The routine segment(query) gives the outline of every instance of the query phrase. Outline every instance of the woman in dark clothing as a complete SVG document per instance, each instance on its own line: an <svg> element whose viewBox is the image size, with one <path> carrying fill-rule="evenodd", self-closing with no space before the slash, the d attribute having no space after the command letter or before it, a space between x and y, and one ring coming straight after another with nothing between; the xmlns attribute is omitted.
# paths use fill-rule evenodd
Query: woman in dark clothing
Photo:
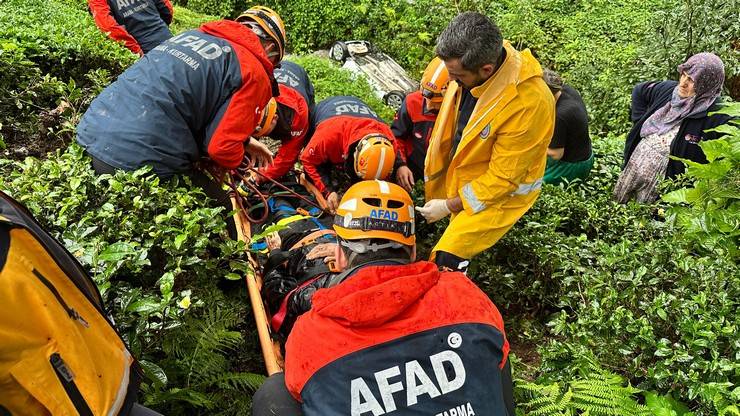
<svg viewBox="0 0 740 416"><path fill-rule="evenodd" d="M565 84L558 73L546 68L543 72L543 78L553 94L556 102L556 120L553 136L547 150L547 163L543 179L545 183L557 185L565 180L586 179L594 164L594 160L589 133L587 108L579 93L569 85Z"/></svg>
<svg viewBox="0 0 740 416"><path fill-rule="evenodd" d="M633 89L631 116L634 125L626 140L625 149L625 165L615 187L615 198L623 204L634 198L637 202L652 202L658 197L657 184L663 178L673 178L686 171L683 162L669 158L673 156L705 164L706 158L699 145L702 140L712 140L719 137L718 133L704 131L726 123L730 116L720 114L708 115L719 108L720 95L724 79L724 66L720 58L711 53L698 53L679 66L680 81L647 82L639 84Z"/></svg>

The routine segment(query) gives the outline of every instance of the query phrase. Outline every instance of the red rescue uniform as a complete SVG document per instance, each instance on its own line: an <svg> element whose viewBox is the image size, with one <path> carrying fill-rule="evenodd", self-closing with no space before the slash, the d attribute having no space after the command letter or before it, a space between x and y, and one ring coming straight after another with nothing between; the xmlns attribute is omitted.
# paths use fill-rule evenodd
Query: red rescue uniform
<svg viewBox="0 0 740 416"><path fill-rule="evenodd" d="M123 42L125 46L135 54L143 55L172 36L168 26L172 22L174 11L170 0L88 0L88 5L95 21L100 30L108 35L111 39Z"/></svg>
<svg viewBox="0 0 740 416"><path fill-rule="evenodd" d="M436 415L455 410L455 414L506 415L503 369L507 359L509 348L501 315L489 298L466 276L458 272L440 272L435 264L427 261L405 265L365 266L339 285L317 291L313 298L311 310L298 319L286 343L285 383L291 394L301 402L304 415L378 415L390 413Z"/></svg>
<svg viewBox="0 0 740 416"><path fill-rule="evenodd" d="M350 178L357 180L353 167L354 159L353 151L359 141L369 134L381 134L389 139L393 144L396 154L395 169L405 162L402 151L394 137L391 130L369 106L356 97L348 96L338 96L328 98L317 104L313 122L315 126L315 130L301 156L301 162L308 178L324 196L341 190L331 188L330 181L332 170L338 169L347 173Z"/></svg>
<svg viewBox="0 0 740 416"><path fill-rule="evenodd" d="M281 145L274 160L272 165L263 171L262 173L269 178L276 179L281 177L287 173L295 164L299 157L301 150L305 144L306 138L309 128L309 109L305 98L299 91L280 83L279 88L280 94L276 99L278 106L286 106L290 111L290 120L280 120L275 130L268 136L281 141ZM280 117L285 118L286 112L279 110ZM289 126L282 127L284 122L289 122Z"/></svg>
<svg viewBox="0 0 740 416"><path fill-rule="evenodd" d="M415 180L422 179L424 172L424 163L431 134L435 122L437 118L437 114L428 110L425 105L423 97L420 91L416 91L406 96L401 106L395 116L391 128L393 133L403 150Z"/></svg>

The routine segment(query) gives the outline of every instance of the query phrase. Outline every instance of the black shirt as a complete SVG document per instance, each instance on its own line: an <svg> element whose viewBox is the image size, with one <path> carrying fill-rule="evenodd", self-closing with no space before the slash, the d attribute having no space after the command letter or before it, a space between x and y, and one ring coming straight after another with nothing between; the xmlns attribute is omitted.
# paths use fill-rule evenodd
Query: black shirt
<svg viewBox="0 0 740 416"><path fill-rule="evenodd" d="M564 152L563 156L560 160L566 162L579 162L589 159L591 155L591 141L589 136L588 123L588 116L585 105L579 93L574 89L568 85L564 85L559 98L556 104L556 121L553 136L549 148L553 149L560 148L564 148Z"/></svg>
<svg viewBox="0 0 740 416"><path fill-rule="evenodd" d="M450 156L450 160L455 154L458 146L461 140L463 131L467 124L471 116L477 102L477 98L473 97L469 90L461 86L461 102L459 108L456 133L453 141Z"/></svg>

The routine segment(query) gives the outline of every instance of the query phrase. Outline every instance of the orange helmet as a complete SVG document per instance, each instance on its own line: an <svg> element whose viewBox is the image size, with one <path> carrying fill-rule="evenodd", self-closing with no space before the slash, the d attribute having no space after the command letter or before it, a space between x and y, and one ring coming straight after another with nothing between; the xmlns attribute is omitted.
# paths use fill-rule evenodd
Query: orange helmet
<svg viewBox="0 0 740 416"><path fill-rule="evenodd" d="M384 181L374 180L359 182L351 186L343 196L337 209L334 221L334 229L338 237L344 240L385 239L409 246L415 245L414 203L408 193L399 185Z"/></svg>
<svg viewBox="0 0 740 416"><path fill-rule="evenodd" d="M441 103L449 83L449 73L444 63L439 57L435 57L428 65L423 74L420 85L422 94L424 97L435 103Z"/></svg>
<svg viewBox="0 0 740 416"><path fill-rule="evenodd" d="M395 151L391 141L386 137L379 133L371 133L360 140L357 145L354 155L354 169L357 177L364 180L377 179L385 179L390 175L393 169L395 160Z"/></svg>
<svg viewBox="0 0 740 416"><path fill-rule="evenodd" d="M268 101L268 103L262 111L262 115L259 123L255 129L253 136L256 137L261 137L269 135L274 128L274 121L276 121L277 115L277 103L274 97Z"/></svg>
<svg viewBox="0 0 740 416"><path fill-rule="evenodd" d="M279 55L278 62L282 60L285 52L286 40L286 32L284 23L278 14L273 10L264 6L253 6L237 17L236 21L241 23L250 22L255 22L269 38L268 40L274 41L278 47Z"/></svg>

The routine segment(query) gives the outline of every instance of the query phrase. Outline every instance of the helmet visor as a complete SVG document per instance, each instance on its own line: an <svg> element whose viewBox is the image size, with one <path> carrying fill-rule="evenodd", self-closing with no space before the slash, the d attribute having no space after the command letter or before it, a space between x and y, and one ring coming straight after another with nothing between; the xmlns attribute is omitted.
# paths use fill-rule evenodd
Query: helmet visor
<svg viewBox="0 0 740 416"><path fill-rule="evenodd" d="M423 97L433 102L442 102L444 97L444 93L436 93L430 90L426 89L422 89L421 93Z"/></svg>

